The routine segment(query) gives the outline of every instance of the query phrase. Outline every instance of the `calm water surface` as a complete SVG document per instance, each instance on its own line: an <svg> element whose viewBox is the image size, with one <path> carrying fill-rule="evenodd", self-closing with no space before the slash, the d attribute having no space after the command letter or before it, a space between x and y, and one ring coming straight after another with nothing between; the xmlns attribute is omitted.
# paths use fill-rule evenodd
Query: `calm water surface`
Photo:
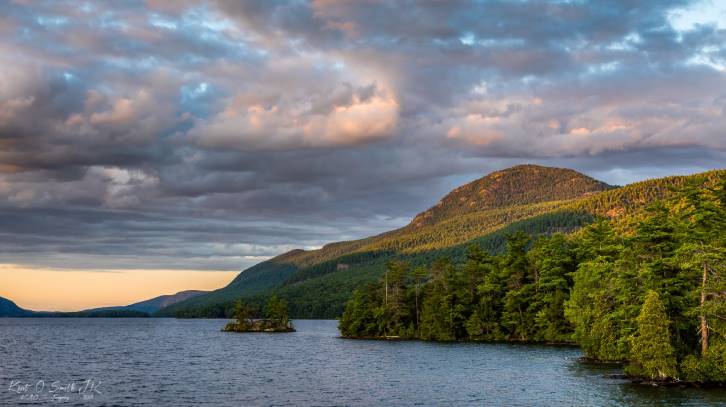
<svg viewBox="0 0 726 407"><path fill-rule="evenodd" d="M632 385L619 380L603 378L603 374L618 373L617 369L582 365L575 360L582 354L576 348L493 344L439 344L435 343L343 340L337 337L336 321L295 321L298 332L289 334L240 334L219 332L224 320L129 319L0 319L0 405L107 405L174 406L363 405L367 406L414 405L560 406L671 405L683 406L726 405L726 392L722 390L663 389Z"/></svg>

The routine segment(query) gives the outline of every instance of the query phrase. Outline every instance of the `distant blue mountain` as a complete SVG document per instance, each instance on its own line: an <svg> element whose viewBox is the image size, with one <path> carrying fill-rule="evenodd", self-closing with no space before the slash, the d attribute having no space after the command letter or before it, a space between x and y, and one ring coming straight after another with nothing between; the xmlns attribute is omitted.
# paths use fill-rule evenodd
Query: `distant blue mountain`
<svg viewBox="0 0 726 407"><path fill-rule="evenodd" d="M23 309L19 307L12 301L2 297L0 297L0 317L23 317L32 316L33 312Z"/></svg>
<svg viewBox="0 0 726 407"><path fill-rule="evenodd" d="M192 290L187 290L171 295L163 295L147 300L124 306L106 307L90 309L76 312L64 312L32 311L23 309L19 307L12 301L6 298L0 297L0 317L147 317L160 309L177 303L199 295L207 293L206 291Z"/></svg>
<svg viewBox="0 0 726 407"><path fill-rule="evenodd" d="M120 306L97 308L86 310L88 312L111 310L121 310L136 311L151 314L163 308L191 298L207 293L207 291L193 290L177 292L176 294L159 296L151 299L124 306Z"/></svg>

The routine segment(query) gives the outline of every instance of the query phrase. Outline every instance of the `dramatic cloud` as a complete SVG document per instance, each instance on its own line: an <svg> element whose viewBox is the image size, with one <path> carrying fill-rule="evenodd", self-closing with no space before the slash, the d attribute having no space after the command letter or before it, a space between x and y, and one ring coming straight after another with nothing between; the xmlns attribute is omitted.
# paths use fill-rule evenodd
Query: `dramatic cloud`
<svg viewBox="0 0 726 407"><path fill-rule="evenodd" d="M372 142L392 135L396 125L398 105L392 97L378 90L375 84L356 89L346 82L338 89L331 89L321 94L303 94L292 100L282 95L273 100L256 100L255 95L238 94L218 113L207 120L199 120L188 133L195 143L203 148L251 150L260 149L288 149L362 144Z"/></svg>
<svg viewBox="0 0 726 407"><path fill-rule="evenodd" d="M362 237L401 225L454 186L503 167L526 162L572 167L609 182L621 184L640 179L724 167L726 156L726 7L714 1L653 1L580 2L558 1L345 2L323 1L250 1L6 2L0 5L0 263L48 267L217 270L239 269L294 247L316 247L330 241Z"/></svg>

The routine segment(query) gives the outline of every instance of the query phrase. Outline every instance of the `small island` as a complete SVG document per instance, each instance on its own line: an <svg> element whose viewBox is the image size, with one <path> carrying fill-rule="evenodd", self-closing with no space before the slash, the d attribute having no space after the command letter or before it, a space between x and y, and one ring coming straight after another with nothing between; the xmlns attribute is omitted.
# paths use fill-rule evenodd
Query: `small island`
<svg viewBox="0 0 726 407"><path fill-rule="evenodd" d="M265 318L259 319L254 319L252 309L240 299L235 303L234 314L236 321L230 322L224 327L223 331L228 332L264 332L269 333L296 332L289 318L287 301L280 299L273 295L269 300L265 308Z"/></svg>

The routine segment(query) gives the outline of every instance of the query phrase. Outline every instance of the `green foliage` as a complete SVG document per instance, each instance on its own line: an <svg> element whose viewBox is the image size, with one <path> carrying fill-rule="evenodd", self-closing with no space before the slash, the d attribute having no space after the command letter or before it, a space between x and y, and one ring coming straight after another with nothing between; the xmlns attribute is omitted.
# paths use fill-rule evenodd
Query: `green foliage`
<svg viewBox="0 0 726 407"><path fill-rule="evenodd" d="M383 294L375 295L358 290L347 304L340 326L343 335L354 337L398 336L441 341L464 340L500 340L505 339L523 341L546 340L567 341L568 335L562 309L570 283L563 275L567 272L560 263L548 263L539 257L551 247L569 247L566 238L562 235L550 238L542 238L535 244L539 250L527 253L531 238L521 231L507 236L507 251L495 257L475 246L469 247L464 263L457 265L445 258L435 261L428 270L420 267L407 274L408 263L390 263L388 272L379 285ZM544 279L538 280L533 264L543 265ZM539 313L542 322L539 326L534 322ZM553 320L552 324L545 323L548 317ZM418 306L422 309L418 318Z"/></svg>
<svg viewBox="0 0 726 407"><path fill-rule="evenodd" d="M381 302L377 285L371 284L354 292L351 298L348 302L339 324L339 328L343 336L372 337L380 337L381 333L378 328L378 322L376 316L376 309L369 306L372 304L378 304Z"/></svg>
<svg viewBox="0 0 726 407"><path fill-rule="evenodd" d="M726 214L722 198L724 181L718 177L706 183L681 184L680 189L670 191L669 198L653 204L632 228L632 234L616 233L603 222L596 223L577 234L579 242L578 255L580 263L574 275L574 283L566 309L566 315L575 327L575 337L588 357L601 360L630 360L629 373L655 379L679 377L676 367L679 360L682 376L693 381L722 381L726 378L723 355L726 308L726 286L724 279L726 260L724 233Z"/></svg>
<svg viewBox="0 0 726 407"><path fill-rule="evenodd" d="M622 318L624 310L615 310L621 294L619 290L628 284L616 270L623 265L614 260L623 252L622 239L618 239L609 222L601 220L583 230L576 239L574 252L579 262L573 275L573 283L569 299L564 305L564 314L574 327L574 338L582 347L588 358L604 361L620 361L627 357L625 339L631 327L630 318Z"/></svg>
<svg viewBox="0 0 726 407"><path fill-rule="evenodd" d="M657 201L625 232L616 221L601 219L571 235L540 236L535 240L522 231L506 234L506 251L493 255L474 244L457 263L444 258L414 268L417 273L411 273L408 263L390 262L387 272L378 284L356 292L348 303L340 326L346 337L400 336L442 341L461 340L503 340L533 342L577 342L588 358L604 361L628 361L628 373L658 381L681 376L698 381L723 381L726 377L726 258L724 226L725 221L723 181L686 186L677 191L669 191L668 199Z"/></svg>
<svg viewBox="0 0 726 407"><path fill-rule="evenodd" d="M252 311L250 308L243 300L240 299L235 302L234 309L234 317L237 321L237 323L240 327L247 328L251 325Z"/></svg>
<svg viewBox="0 0 726 407"><path fill-rule="evenodd" d="M677 377L676 362L670 340L669 329L670 321L667 316L665 308L657 292L650 290L647 295L641 311L637 319L638 330L631 338L631 346L629 362L626 372L640 376L644 376L654 380L662 380Z"/></svg>
<svg viewBox="0 0 726 407"><path fill-rule="evenodd" d="M722 341L717 341L711 345L706 353L699 356L692 354L685 357L681 364L682 375L687 380L701 382L715 382L722 383L726 382L726 344Z"/></svg>
<svg viewBox="0 0 726 407"><path fill-rule="evenodd" d="M613 187L569 169L544 167L533 165L520 165L493 173L455 189L441 200L436 206L418 215L412 222L413 226L429 225L464 214L515 205L528 204L577 198L590 193L607 190Z"/></svg>
<svg viewBox="0 0 726 407"><path fill-rule="evenodd" d="M534 306L536 329L540 334L537 339L553 342L564 342L571 339L572 326L564 316L564 304L569 298L570 288L573 284L572 277L576 264L573 246L563 234L555 234L550 239L542 238L538 239L529 253L530 262L533 270L536 293Z"/></svg>
<svg viewBox="0 0 726 407"><path fill-rule="evenodd" d="M273 294L269 299L265 307L265 314L266 318L271 320L278 325L283 326L287 326L289 322L288 305L287 301L279 298Z"/></svg>

